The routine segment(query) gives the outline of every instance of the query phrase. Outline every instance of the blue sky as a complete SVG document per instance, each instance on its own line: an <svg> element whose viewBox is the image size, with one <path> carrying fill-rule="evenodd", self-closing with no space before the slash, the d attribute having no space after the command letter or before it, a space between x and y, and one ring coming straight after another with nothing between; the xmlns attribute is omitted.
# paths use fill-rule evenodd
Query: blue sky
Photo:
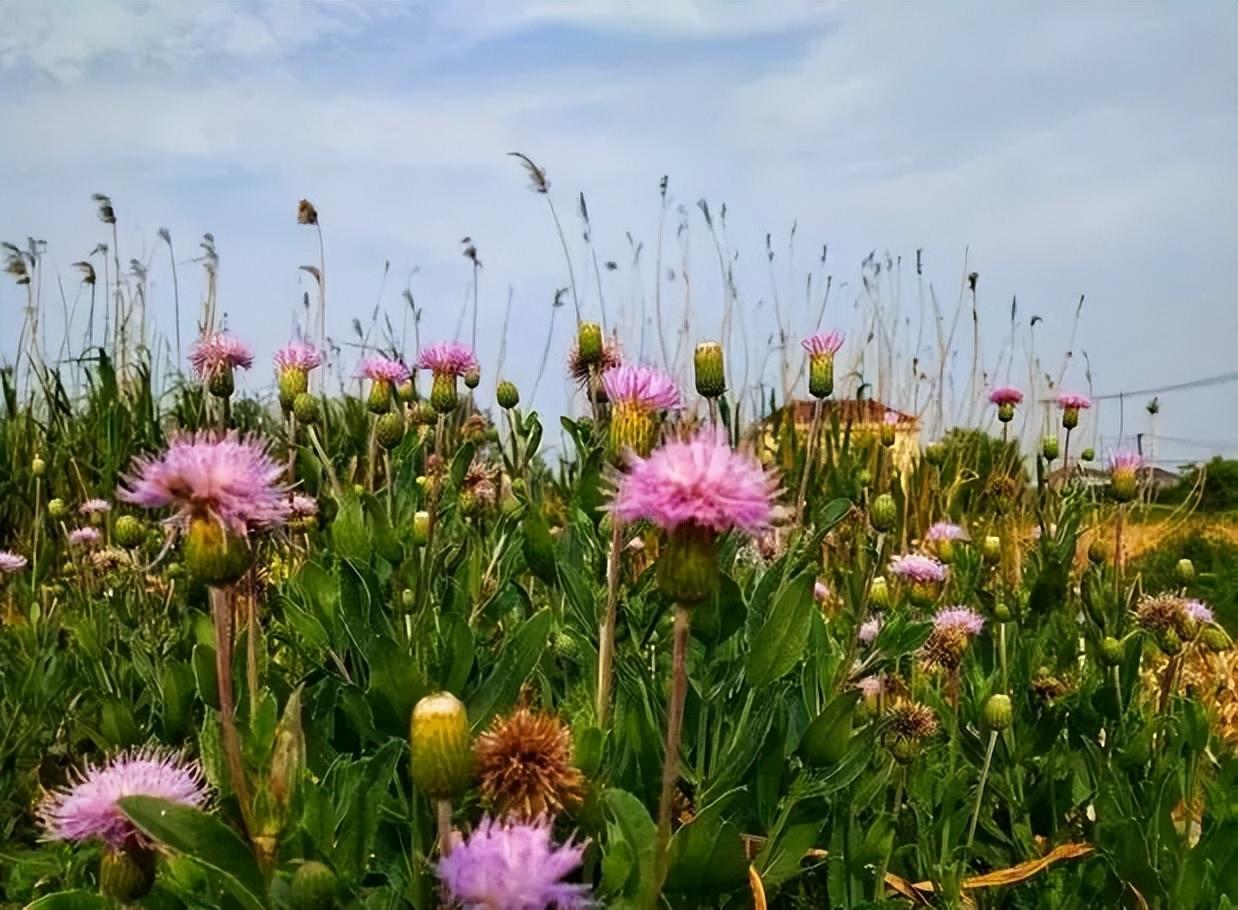
<svg viewBox="0 0 1238 910"><path fill-rule="evenodd" d="M213 232L220 254L220 299L231 329L255 343L260 359L248 388L266 386L268 354L287 339L317 251L312 232L295 224L296 201L305 195L318 207L326 237L330 331L340 341L381 306L400 330L406 284L423 310L422 340L453 336L471 276L459 240L471 235L480 250L481 359L494 365L509 286L513 313L505 372L528 392L538 369L554 289L568 284L563 256L546 208L507 152L524 151L548 170L587 313L597 314L598 294L576 210L577 192L586 194L598 258L620 266L601 275L611 320L625 311L625 350L638 355L637 301L662 283L663 304L679 319L688 271L693 340L716 333L723 294L717 254L696 200L727 206L726 243L757 361L773 326L774 291L793 337L815 324L822 243L833 284L824 322L848 331L857 358L873 296L904 325L895 369L910 372L917 301L930 285L949 316L959 296L965 249L977 282L985 365L1027 387L1028 318L1039 314L1034 347L1055 379L1068 349L1079 295L1087 295L1064 387L1086 388L1085 350L1098 393L1174 384L1238 369L1238 20L1232 3L1124 4L469 3L465 4L38 4L0 3L0 240L47 239L45 295L49 326L60 320L59 274L70 307L79 289L70 265L107 238L89 196L106 191L118 209L122 259L151 259L152 307L162 328L171 328L171 279L155 230L167 226L178 246L186 327L201 292L201 270L190 261L202 233ZM1238 385L1161 396L1158 457L1173 462L1238 448ZM1102 448L1147 428L1140 395L1124 411L1107 400L1094 416ZM550 365L536 400L551 411L566 407L561 371L571 321L570 306L558 313ZM0 357L13 358L22 297L18 287L0 284ZM971 355L968 313L950 362L956 400L965 396ZM654 269L661 175L671 177L661 276ZM866 295L861 262L871 250L894 265ZM1019 299L1014 363L1005 348L1012 295ZM910 410L912 393L889 387L890 404ZM923 287L913 271L916 249L924 249ZM629 234L645 246L635 271ZM813 306L804 305L807 273L815 279ZM659 360L647 330L645 357Z"/></svg>

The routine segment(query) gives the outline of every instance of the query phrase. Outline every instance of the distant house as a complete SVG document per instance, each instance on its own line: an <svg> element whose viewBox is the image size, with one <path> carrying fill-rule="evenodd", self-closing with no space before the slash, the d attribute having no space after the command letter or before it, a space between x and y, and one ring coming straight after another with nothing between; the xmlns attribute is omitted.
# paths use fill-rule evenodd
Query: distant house
<svg viewBox="0 0 1238 910"><path fill-rule="evenodd" d="M1107 486L1109 482L1109 473L1107 469L1082 465L1075 462L1070 468L1063 466L1052 472L1049 479L1052 484L1061 485L1070 474L1076 477L1087 487L1100 487ZM1178 484L1182 476L1178 474L1155 465L1145 465L1138 470L1139 488L1154 497L1159 493Z"/></svg>
<svg viewBox="0 0 1238 910"><path fill-rule="evenodd" d="M875 399L828 399L822 402L822 431L826 433L836 420L841 432L850 432L853 442L876 444L889 414L895 431L895 441L892 450L893 462L903 471L909 470L919 458L921 424L918 417L893 409ZM791 432L784 418L789 408L794 416L794 431L801 441L806 438L811 428L816 401L799 399L772 413L763 423L763 453L767 462L784 461L785 454L779 434Z"/></svg>

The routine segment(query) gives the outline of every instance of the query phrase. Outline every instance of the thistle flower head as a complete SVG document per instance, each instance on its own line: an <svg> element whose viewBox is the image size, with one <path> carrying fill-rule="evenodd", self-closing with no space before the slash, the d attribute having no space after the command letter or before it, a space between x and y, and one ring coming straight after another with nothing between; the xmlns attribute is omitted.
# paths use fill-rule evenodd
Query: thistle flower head
<svg viewBox="0 0 1238 910"><path fill-rule="evenodd" d="M73 783L48 795L39 808L39 815L49 839L71 841L99 840L116 850L133 842L144 843L143 837L118 806L119 800L132 796L145 796L163 799L187 806L199 807L206 802L207 790L199 766L174 754L149 748L121 753L104 764L88 767L77 775Z"/></svg>
<svg viewBox="0 0 1238 910"><path fill-rule="evenodd" d="M101 534L96 528L86 526L77 528L69 532L68 537L69 544L74 547L87 548L97 545L101 539Z"/></svg>
<svg viewBox="0 0 1238 910"><path fill-rule="evenodd" d="M308 372L316 368L322 364L324 359L323 354L313 345L300 341L292 341L274 354L274 362L278 371L293 370Z"/></svg>
<svg viewBox="0 0 1238 910"><path fill-rule="evenodd" d="M432 371L435 375L462 376L470 370L479 368L479 364L472 350L467 345L456 342L439 342L421 350L417 363L418 368Z"/></svg>
<svg viewBox="0 0 1238 910"><path fill-rule="evenodd" d="M990 403L998 405L1019 405L1023 400L1023 392L1014 386L996 386L990 392L989 399Z"/></svg>
<svg viewBox="0 0 1238 910"><path fill-rule="evenodd" d="M896 427L900 422L900 417L899 413L893 410L886 410L883 416L883 425L890 427Z"/></svg>
<svg viewBox="0 0 1238 910"><path fill-rule="evenodd" d="M1184 635L1188 633L1190 616L1185 599L1174 594L1164 593L1153 595L1146 595L1139 600L1134 610L1135 619L1138 625L1146 630L1154 632L1168 630Z"/></svg>
<svg viewBox="0 0 1238 910"><path fill-rule="evenodd" d="M906 582L937 583L945 582L946 574L946 568L944 564L931 557L920 554L904 554L893 557L889 566L889 573Z"/></svg>
<svg viewBox="0 0 1238 910"><path fill-rule="evenodd" d="M893 733L917 741L921 741L932 737L939 731L939 722L932 708L920 703L905 699L900 699L887 711L886 722Z"/></svg>
<svg viewBox="0 0 1238 910"><path fill-rule="evenodd" d="M0 551L0 575L4 575L13 574L20 571L26 567L28 561L25 557L7 550Z"/></svg>
<svg viewBox="0 0 1238 910"><path fill-rule="evenodd" d="M1086 395L1078 393L1061 393L1057 399L1057 403L1060 409L1084 410L1090 408L1092 403L1090 398Z"/></svg>
<svg viewBox="0 0 1238 910"><path fill-rule="evenodd" d="M844 341L843 333L836 331L829 331L814 334L802 340L802 346L809 355L819 355L834 356L841 348Z"/></svg>
<svg viewBox="0 0 1238 910"><path fill-rule="evenodd" d="M956 606L941 609L934 615L933 622L934 630L960 629L969 636L974 636L982 630L985 620L979 613L967 607L961 606Z"/></svg>
<svg viewBox="0 0 1238 910"><path fill-rule="evenodd" d="M111 504L106 500L99 498L93 498L87 500L80 505L78 510L81 515L90 516L107 513L111 510Z"/></svg>
<svg viewBox="0 0 1238 910"><path fill-rule="evenodd" d="M225 332L218 332L200 337L190 349L189 358L196 374L200 380L209 380L222 373L229 372L235 368L249 369L253 362L253 353L251 348L241 340Z"/></svg>
<svg viewBox="0 0 1238 910"><path fill-rule="evenodd" d="M616 343L604 340L599 361L595 364L581 354L578 343L574 343L568 358L568 373L580 388L586 388L595 374L595 370L602 375L621 366L622 362L621 353Z"/></svg>
<svg viewBox="0 0 1238 910"><path fill-rule="evenodd" d="M300 518L306 518L316 516L319 510L317 501L312 497L302 494L293 494L290 500L290 514L295 517Z"/></svg>
<svg viewBox="0 0 1238 910"><path fill-rule="evenodd" d="M629 471L622 476L612 507L616 516L626 522L647 519L666 530L689 524L723 533L734 528L751 534L768 526L776 480L767 474L756 460L733 450L723 436L706 431L688 440L670 442L653 451L649 458L631 457Z"/></svg>
<svg viewBox="0 0 1238 910"><path fill-rule="evenodd" d="M1202 624L1209 624L1215 622L1213 611L1205 604L1201 601L1196 599L1186 600L1184 605L1184 609L1187 615L1196 622Z"/></svg>
<svg viewBox="0 0 1238 910"><path fill-rule="evenodd" d="M965 529L957 525L943 521L934 523L927 531L925 535L926 541L934 542L947 541L967 541L969 537Z"/></svg>
<svg viewBox="0 0 1238 910"><path fill-rule="evenodd" d="M580 801L583 777L572 763L572 739L569 729L552 715L520 708L505 717L498 717L476 742L476 768L481 791L486 800L500 812L528 821L558 812Z"/></svg>
<svg viewBox="0 0 1238 910"><path fill-rule="evenodd" d="M402 383L410 377L409 368L399 361L379 354L363 359L358 367L358 376L372 381L389 383L394 386Z"/></svg>
<svg viewBox="0 0 1238 910"><path fill-rule="evenodd" d="M876 638L880 631L881 626L881 622L880 618L875 617L864 622L860 627L858 631L858 638L861 643L866 644L871 644Z"/></svg>
<svg viewBox="0 0 1238 910"><path fill-rule="evenodd" d="M285 490L280 481L283 467L271 458L264 444L232 433L221 436L205 433L176 437L161 456L138 459L132 474L123 478L117 494L122 501L147 508L175 507L172 524L183 527L193 518L206 518L223 523L229 530L244 538L251 529L277 525L286 520L290 508Z"/></svg>
<svg viewBox="0 0 1238 910"><path fill-rule="evenodd" d="M1143 458L1138 452L1130 451L1120 451L1113 454L1108 462L1111 475L1128 474L1132 476L1143 466Z"/></svg>
<svg viewBox="0 0 1238 910"><path fill-rule="evenodd" d="M658 369L642 365L622 365L606 370L602 375L602 381L608 401L613 405L631 407L644 411L658 411L674 409L680 407L680 395L673 379Z"/></svg>
<svg viewBox="0 0 1238 910"><path fill-rule="evenodd" d="M861 678L855 685L861 691L863 698L874 698L882 694L886 688L883 676L874 675Z"/></svg>
<svg viewBox="0 0 1238 910"><path fill-rule="evenodd" d="M435 870L450 901L464 910L544 910L553 906L557 910L580 910L594 906L586 885L562 881L581 865L585 845L569 841L561 846L553 841L550 822L544 819L529 823L483 819L471 835L455 844L449 855L440 860Z"/></svg>

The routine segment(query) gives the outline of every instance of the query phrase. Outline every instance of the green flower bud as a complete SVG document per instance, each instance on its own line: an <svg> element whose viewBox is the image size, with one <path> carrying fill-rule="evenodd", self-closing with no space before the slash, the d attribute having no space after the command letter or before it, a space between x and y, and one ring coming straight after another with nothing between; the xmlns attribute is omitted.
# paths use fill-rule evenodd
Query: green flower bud
<svg viewBox="0 0 1238 910"><path fill-rule="evenodd" d="M414 516L413 523L413 540L416 545L420 546L424 545L428 542L429 534L430 517L428 511L417 511Z"/></svg>
<svg viewBox="0 0 1238 910"><path fill-rule="evenodd" d="M1095 458L1095 450L1091 447L1087 447L1081 452L1080 459L1085 462L1092 462Z"/></svg>
<svg viewBox="0 0 1238 910"><path fill-rule="evenodd" d="M1125 647L1122 641L1112 636L1107 636L1101 640L1098 651L1101 663L1109 668L1120 665L1125 660Z"/></svg>
<svg viewBox="0 0 1238 910"><path fill-rule="evenodd" d="M994 617L997 622L1001 623L1005 623L1010 621L1012 617L1012 613L1010 607L1004 603L997 603L994 608Z"/></svg>
<svg viewBox="0 0 1238 910"><path fill-rule="evenodd" d="M695 349L694 358L695 384L699 394L708 399L718 398L726 392L724 361L722 346L716 342L700 342Z"/></svg>
<svg viewBox="0 0 1238 910"><path fill-rule="evenodd" d="M146 530L142 521L135 516L126 514L117 517L114 524L114 539L119 546L129 548L139 547L143 542L146 536Z"/></svg>
<svg viewBox="0 0 1238 910"><path fill-rule="evenodd" d="M819 399L828 398L834 391L834 354L816 353L809 356L809 391L812 396Z"/></svg>
<svg viewBox="0 0 1238 910"><path fill-rule="evenodd" d="M916 738L904 735L898 735L887 738L886 745L895 761L901 765L908 765L918 757L922 751L921 744Z"/></svg>
<svg viewBox="0 0 1238 910"><path fill-rule="evenodd" d="M1193 562L1188 558L1182 558L1177 563L1175 567L1175 573L1179 581L1183 584L1190 584L1196 579L1196 571Z"/></svg>
<svg viewBox="0 0 1238 910"><path fill-rule="evenodd" d="M710 529L686 523L670 533L665 551L659 557L656 570L657 581L661 590L670 600L684 607L694 606L711 595L715 588L719 576L717 535Z"/></svg>
<svg viewBox="0 0 1238 910"><path fill-rule="evenodd" d="M449 800L462 794L469 786L473 778L474 758L467 711L463 703L450 693L442 692L423 697L414 708L410 729L411 769L414 785L433 800Z"/></svg>
<svg viewBox="0 0 1238 910"><path fill-rule="evenodd" d="M31 463L31 472L34 477L39 478L43 477L46 472L46 462L40 455L35 455Z"/></svg>
<svg viewBox="0 0 1238 910"><path fill-rule="evenodd" d="M393 389L390 382L384 379L372 379L367 402L367 409L374 414L385 414L390 410Z"/></svg>
<svg viewBox="0 0 1238 910"><path fill-rule="evenodd" d="M403 439L405 432L405 421L404 416L399 410L387 412L378 417L375 424L375 434L376 440L381 447L388 450L395 448Z"/></svg>
<svg viewBox="0 0 1238 910"><path fill-rule="evenodd" d="M208 518L198 517L191 520L184 539L183 550L184 562L191 576L205 584L218 587L234 583L244 575L253 562L253 552L245 540L228 531L219 522Z"/></svg>
<svg viewBox="0 0 1238 910"><path fill-rule="evenodd" d="M458 404L458 394L455 375L447 373L437 373L433 375L430 401L434 411L440 414L448 414L454 411Z"/></svg>
<svg viewBox="0 0 1238 910"><path fill-rule="evenodd" d="M630 405L616 405L611 419L609 439L612 454L617 457L630 450L640 457L648 457L657 442L660 426L660 415L656 412Z"/></svg>
<svg viewBox="0 0 1238 910"><path fill-rule="evenodd" d="M500 407L506 410L512 409L518 406L520 399L518 388L514 383L508 380L503 380L496 386L496 400Z"/></svg>
<svg viewBox="0 0 1238 910"><path fill-rule="evenodd" d="M469 368L464 374L463 379L465 386L470 390L475 390L480 383L481 377L480 368L475 366Z"/></svg>
<svg viewBox="0 0 1238 910"><path fill-rule="evenodd" d="M1088 557L1089 561L1096 565L1103 565L1108 555L1108 551L1102 541L1094 538L1090 543L1088 549Z"/></svg>
<svg viewBox="0 0 1238 910"><path fill-rule="evenodd" d="M308 372L298 368L281 369L277 378L277 383L281 402L285 401L294 402L297 396L308 390Z"/></svg>
<svg viewBox="0 0 1238 910"><path fill-rule="evenodd" d="M1214 623L1210 623L1202 628L1199 634L1200 643L1211 652L1218 653L1229 650L1232 646L1232 639L1224 629Z"/></svg>
<svg viewBox="0 0 1238 910"><path fill-rule="evenodd" d="M872 581L869 592L869 601L870 605L878 609L888 609L891 604L891 597L889 584L887 580L884 576L875 576Z"/></svg>
<svg viewBox="0 0 1238 910"><path fill-rule="evenodd" d="M334 910L338 906L337 902L339 886L336 874L325 864L315 861L307 861L300 866L292 878L289 895L289 906L301 910Z"/></svg>
<svg viewBox="0 0 1238 910"><path fill-rule="evenodd" d="M999 404L998 409L998 420L1003 423L1008 423L1012 421L1015 415L1015 406L1013 402L1006 401Z"/></svg>
<svg viewBox="0 0 1238 910"><path fill-rule="evenodd" d="M47 511L49 516L54 520L58 520L64 517L68 511L66 503L61 498L52 498L47 505Z"/></svg>
<svg viewBox="0 0 1238 910"><path fill-rule="evenodd" d="M293 405L293 412L297 421L307 426L313 426L320 422L322 416L320 404L317 398L306 391L296 396Z"/></svg>
<svg viewBox="0 0 1238 910"><path fill-rule="evenodd" d="M231 397L235 390L233 371L227 367L217 370L211 375L208 381L208 391L217 398L226 399Z"/></svg>
<svg viewBox="0 0 1238 910"><path fill-rule="evenodd" d="M984 705L982 713L982 719L985 726L991 731L1000 732L1010 727L1013 720L1013 709L1011 701L1008 695L999 693L991 696Z"/></svg>
<svg viewBox="0 0 1238 910"><path fill-rule="evenodd" d="M1154 639L1158 647L1168 656L1174 656L1181 652L1183 645L1182 639L1176 630L1169 628L1161 628L1156 630L1153 634Z"/></svg>
<svg viewBox="0 0 1238 910"><path fill-rule="evenodd" d="M124 904L132 903L146 896L152 889L155 878L155 854L151 851L139 848L126 848L115 850L108 848L104 853L101 860L99 874L99 890L102 895Z"/></svg>
<svg viewBox="0 0 1238 910"><path fill-rule="evenodd" d="M869 517L873 528L879 532L889 532L896 526L898 517L898 508L894 497L888 493L883 493L874 498L871 504Z"/></svg>
<svg viewBox="0 0 1238 910"><path fill-rule="evenodd" d="M1052 461L1058 457L1060 451L1058 438L1054 435L1048 434L1042 438L1041 448L1041 452L1046 461Z"/></svg>
<svg viewBox="0 0 1238 910"><path fill-rule="evenodd" d="M1068 430L1072 430L1078 426L1079 418L1079 408L1068 407L1063 409L1062 414L1062 427Z"/></svg>
<svg viewBox="0 0 1238 910"><path fill-rule="evenodd" d="M986 535L982 544L982 553L985 560L991 563L996 563L1001 560L1002 542L1000 537L993 535Z"/></svg>
<svg viewBox="0 0 1238 910"><path fill-rule="evenodd" d="M591 367L600 365L603 359L604 350L603 337L601 328L597 323L589 322L583 322L579 324L577 341L579 362Z"/></svg>
<svg viewBox="0 0 1238 910"><path fill-rule="evenodd" d="M939 442L934 442L926 446L924 452L924 459L931 465L939 468L944 464L947 453L947 449L945 445Z"/></svg>
<svg viewBox="0 0 1238 910"><path fill-rule="evenodd" d="M404 611L411 611L415 604L415 592L409 588L405 588L401 591L400 604Z"/></svg>

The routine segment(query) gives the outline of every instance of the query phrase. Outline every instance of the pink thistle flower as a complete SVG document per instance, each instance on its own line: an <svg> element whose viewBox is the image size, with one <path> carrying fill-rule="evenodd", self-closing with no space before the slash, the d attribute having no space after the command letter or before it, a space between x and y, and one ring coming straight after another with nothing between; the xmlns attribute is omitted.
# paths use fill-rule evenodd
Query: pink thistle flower
<svg viewBox="0 0 1238 910"><path fill-rule="evenodd" d="M889 566L889 570L891 574L906 582L917 583L939 583L944 582L946 575L946 566L934 558L920 554L904 554L893 557Z"/></svg>
<svg viewBox="0 0 1238 910"><path fill-rule="evenodd" d="M963 541L970 540L967 532L960 526L946 522L936 522L926 531L925 540L930 542L951 541Z"/></svg>
<svg viewBox="0 0 1238 910"><path fill-rule="evenodd" d="M1060 409L1081 410L1089 409L1092 404L1091 399L1087 395L1076 393L1061 393L1057 399L1057 403Z"/></svg>
<svg viewBox="0 0 1238 910"><path fill-rule="evenodd" d="M417 368L429 370L436 375L446 375L456 377L462 376L470 370L479 368L479 364L473 351L467 345L456 342L439 342L421 350L417 363Z"/></svg>
<svg viewBox="0 0 1238 910"><path fill-rule="evenodd" d="M1023 400L1024 396L1021 390L1012 386L997 386L992 389L989 396L990 403L998 405L1019 405Z"/></svg>
<svg viewBox="0 0 1238 910"><path fill-rule="evenodd" d="M25 557L7 550L4 550L0 552L0 575L6 575L13 574L20 571L26 567L28 561Z"/></svg>
<svg viewBox="0 0 1238 910"><path fill-rule="evenodd" d="M550 821L544 818L528 823L487 819L483 819L468 838L457 840L450 854L440 859L435 870L452 905L467 910L544 910L553 906L557 910L579 910L595 906L586 884L567 883L563 880L581 866L585 844L569 841L560 845L553 842Z"/></svg>
<svg viewBox="0 0 1238 910"><path fill-rule="evenodd" d="M78 527L69 532L68 537L69 544L74 547L89 548L98 544L101 540L101 534L96 528L90 527Z"/></svg>
<svg viewBox="0 0 1238 910"><path fill-rule="evenodd" d="M622 365L608 370L602 374L602 382L608 399L612 405L633 407L643 411L671 410L680 407L680 396L674 380L658 369L642 365Z"/></svg>
<svg viewBox="0 0 1238 910"><path fill-rule="evenodd" d="M207 789L199 766L174 754L149 748L121 753L102 766L87 766L72 784L47 796L37 811L50 840L78 841L101 840L113 849L120 849L133 842L145 845L145 839L120 808L119 800L132 796L147 796L166 800L190 807L200 807L206 802Z"/></svg>
<svg viewBox="0 0 1238 910"><path fill-rule="evenodd" d="M668 532L688 523L722 533L735 528L752 534L769 526L772 500L777 480L768 476L756 460L731 449L722 436L706 431L689 440L670 442L655 450L648 458L632 457L628 473L623 475L612 505L614 514L626 522L648 519Z"/></svg>
<svg viewBox="0 0 1238 910"><path fill-rule="evenodd" d="M122 501L147 508L175 507L170 523L183 529L193 518L206 518L221 522L239 536L245 537L251 529L277 525L286 520L290 508L285 489L279 480L284 467L271 458L264 444L232 432L222 436L204 433L174 439L162 456L139 459L132 474L123 478L116 494Z"/></svg>
<svg viewBox="0 0 1238 910"><path fill-rule="evenodd" d="M833 356L842 347L845 337L842 332L834 331L820 332L803 339L801 343L804 350L811 355L824 355Z"/></svg>
<svg viewBox="0 0 1238 910"><path fill-rule="evenodd" d="M829 599L831 593L827 585L818 579L814 584L813 595L815 599L819 604Z"/></svg>
<svg viewBox="0 0 1238 910"><path fill-rule="evenodd" d="M312 517L317 515L319 510L318 503L314 498L301 494L295 494L291 497L290 504L291 515L295 517L302 518Z"/></svg>
<svg viewBox="0 0 1238 910"><path fill-rule="evenodd" d="M407 366L400 361L380 355L376 355L363 359L358 368L358 376L377 382L386 382L397 386L409 379L411 374Z"/></svg>
<svg viewBox="0 0 1238 910"><path fill-rule="evenodd" d="M981 615L972 609L962 606L955 606L938 610L933 619L934 629L938 631L957 629L961 630L971 637L977 634L983 629L985 621Z"/></svg>
<svg viewBox="0 0 1238 910"><path fill-rule="evenodd" d="M238 367L247 370L253 365L253 353L251 348L241 340L224 331L200 337L190 349L189 359L199 379L209 380L215 376Z"/></svg>
<svg viewBox="0 0 1238 910"><path fill-rule="evenodd" d="M881 621L878 616L868 620L861 625L858 631L858 638L861 643L870 644L876 639L881 627Z"/></svg>
<svg viewBox="0 0 1238 910"><path fill-rule="evenodd" d="M84 502L80 505L78 510L80 514L90 516L108 513L111 509L111 504L106 500L99 498L93 498Z"/></svg>
<svg viewBox="0 0 1238 910"><path fill-rule="evenodd" d="M1113 454L1110 459L1109 466L1111 474L1121 474L1126 473L1132 476L1143 466L1143 457L1136 451L1121 451Z"/></svg>
<svg viewBox="0 0 1238 910"><path fill-rule="evenodd" d="M293 370L307 373L321 365L324 359L322 352L312 345L301 341L292 341L274 354L274 361L277 371Z"/></svg>
<svg viewBox="0 0 1238 910"><path fill-rule="evenodd" d="M884 693L886 686L883 677L879 676L868 676L860 679L856 684L865 699L874 698Z"/></svg>
<svg viewBox="0 0 1238 910"><path fill-rule="evenodd" d="M1198 623L1205 624L1209 624L1214 622L1214 615L1212 610L1200 600L1195 599L1186 601L1184 608L1187 615Z"/></svg>

